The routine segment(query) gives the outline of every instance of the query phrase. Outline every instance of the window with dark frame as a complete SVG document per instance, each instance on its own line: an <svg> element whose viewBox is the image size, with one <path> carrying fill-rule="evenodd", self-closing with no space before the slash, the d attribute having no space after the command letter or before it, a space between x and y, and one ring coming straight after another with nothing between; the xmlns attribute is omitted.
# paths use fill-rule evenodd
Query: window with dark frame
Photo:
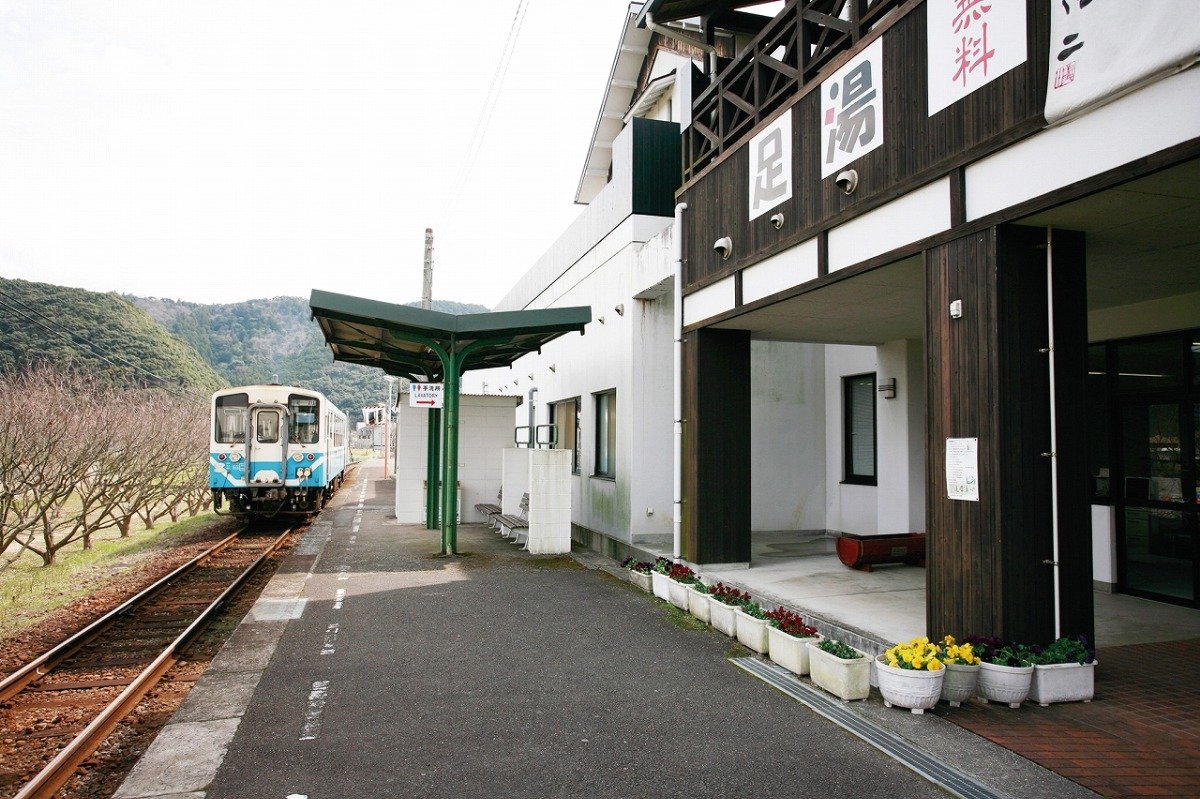
<svg viewBox="0 0 1200 799"><path fill-rule="evenodd" d="M595 465L594 476L615 479L616 455L616 394L614 390L595 394L596 421L595 426Z"/></svg>
<svg viewBox="0 0 1200 799"><path fill-rule="evenodd" d="M876 485L876 374L867 374L843 377L844 482L853 484Z"/></svg>
<svg viewBox="0 0 1200 799"><path fill-rule="evenodd" d="M556 427L556 448L572 450L572 474L579 474L580 444L579 438L580 416L580 406L579 397L550 404L550 422Z"/></svg>

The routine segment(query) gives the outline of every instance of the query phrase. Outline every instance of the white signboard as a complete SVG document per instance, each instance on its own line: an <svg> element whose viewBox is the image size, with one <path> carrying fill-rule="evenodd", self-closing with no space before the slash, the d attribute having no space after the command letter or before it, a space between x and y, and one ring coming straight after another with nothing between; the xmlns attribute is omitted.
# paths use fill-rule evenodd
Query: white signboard
<svg viewBox="0 0 1200 799"><path fill-rule="evenodd" d="M766 128L750 140L749 148L749 220L753 220L792 197L792 137L791 110L789 109Z"/></svg>
<svg viewBox="0 0 1200 799"><path fill-rule="evenodd" d="M947 438L946 443L946 477L948 499L979 502L978 465L978 438Z"/></svg>
<svg viewBox="0 0 1200 799"><path fill-rule="evenodd" d="M1140 86L1186 68L1200 57L1200 27L1196 0L1156 0L1152 2L1097 2L1093 0L1047 0L1051 22L1050 48L1045 117L1051 124L1068 119L1095 105L1111 100Z"/></svg>
<svg viewBox="0 0 1200 799"><path fill-rule="evenodd" d="M883 142L882 55L882 37L863 50L859 55L836 72L821 85L822 103L822 178L828 177L863 155L879 147Z"/></svg>
<svg viewBox="0 0 1200 799"><path fill-rule="evenodd" d="M927 50L928 112L931 116L1026 61L1027 55L1026 0L927 0Z"/></svg>
<svg viewBox="0 0 1200 799"><path fill-rule="evenodd" d="M438 383L411 383L409 387L409 407L426 408L443 408L444 384Z"/></svg>

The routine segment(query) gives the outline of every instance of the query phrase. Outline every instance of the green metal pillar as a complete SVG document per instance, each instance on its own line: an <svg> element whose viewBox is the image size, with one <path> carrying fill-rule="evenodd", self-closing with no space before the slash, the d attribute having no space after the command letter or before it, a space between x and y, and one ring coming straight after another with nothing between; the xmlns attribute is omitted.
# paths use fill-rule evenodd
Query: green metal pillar
<svg viewBox="0 0 1200 799"><path fill-rule="evenodd" d="M443 422L445 435L442 487L442 505L443 509L442 530L442 553L448 555L457 553L457 488L459 401L459 394L461 379L459 370L460 360L456 353L453 357L454 364L445 376Z"/></svg>
<svg viewBox="0 0 1200 799"><path fill-rule="evenodd" d="M426 529L439 529L439 491L441 440L441 410L432 407L428 412L427 435L426 506Z"/></svg>

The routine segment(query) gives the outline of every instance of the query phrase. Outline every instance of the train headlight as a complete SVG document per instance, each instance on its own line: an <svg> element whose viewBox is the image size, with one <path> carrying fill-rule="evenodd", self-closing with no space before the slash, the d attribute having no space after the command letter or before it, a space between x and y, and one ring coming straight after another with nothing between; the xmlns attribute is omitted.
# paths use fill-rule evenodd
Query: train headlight
<svg viewBox="0 0 1200 799"><path fill-rule="evenodd" d="M243 457L238 453L235 452L230 455L230 460L235 463L239 462Z"/></svg>
<svg viewBox="0 0 1200 799"><path fill-rule="evenodd" d="M303 454L299 452L294 453L292 457L293 461L298 463L302 461L303 457Z"/></svg>

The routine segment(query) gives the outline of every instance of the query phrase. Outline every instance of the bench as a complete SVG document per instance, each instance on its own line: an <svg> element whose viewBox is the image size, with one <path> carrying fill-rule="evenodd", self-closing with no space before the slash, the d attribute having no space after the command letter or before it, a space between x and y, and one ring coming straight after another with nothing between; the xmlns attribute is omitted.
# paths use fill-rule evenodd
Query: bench
<svg viewBox="0 0 1200 799"><path fill-rule="evenodd" d="M502 536L508 538L511 534L515 543L520 544L527 543L529 499L529 494L524 493L519 506L520 510L519 515L497 514L494 518Z"/></svg>
<svg viewBox="0 0 1200 799"><path fill-rule="evenodd" d="M478 503L474 506L476 511L487 518L490 527L495 527L495 517L503 513L500 504L486 503ZM501 487L497 495L497 503L502 502L503 488Z"/></svg>

